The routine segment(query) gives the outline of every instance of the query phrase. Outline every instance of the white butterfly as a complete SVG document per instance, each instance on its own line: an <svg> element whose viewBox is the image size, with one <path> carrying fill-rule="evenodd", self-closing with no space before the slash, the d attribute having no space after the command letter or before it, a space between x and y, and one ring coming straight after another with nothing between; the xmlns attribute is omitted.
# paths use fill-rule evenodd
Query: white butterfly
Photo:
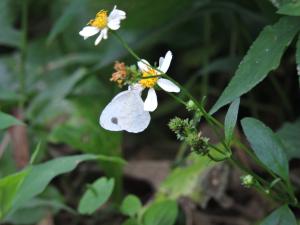
<svg viewBox="0 0 300 225"><path fill-rule="evenodd" d="M102 127L107 130L114 131L120 131L124 130L133 133L137 133L141 132L147 128L150 122L150 115L148 111L144 111L144 104L142 99L140 95L141 93L141 89L137 87L130 86L129 90L121 92L114 97L109 104L105 107L100 116L99 122Z"/></svg>

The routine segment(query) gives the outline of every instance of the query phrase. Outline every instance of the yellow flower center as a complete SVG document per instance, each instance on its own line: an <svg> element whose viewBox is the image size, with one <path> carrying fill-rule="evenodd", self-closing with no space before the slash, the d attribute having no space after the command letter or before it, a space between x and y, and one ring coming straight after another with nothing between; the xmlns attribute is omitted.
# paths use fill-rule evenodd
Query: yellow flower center
<svg viewBox="0 0 300 225"><path fill-rule="evenodd" d="M145 88L151 88L157 83L158 77L152 77L150 76L155 76L157 75L157 71L153 69L149 69L147 72L143 72L142 75L142 79L138 82ZM150 77L152 78L147 78Z"/></svg>
<svg viewBox="0 0 300 225"><path fill-rule="evenodd" d="M103 10L99 11L96 15L95 19L90 20L88 24L89 25L102 29L107 26L108 20L107 12L106 10Z"/></svg>

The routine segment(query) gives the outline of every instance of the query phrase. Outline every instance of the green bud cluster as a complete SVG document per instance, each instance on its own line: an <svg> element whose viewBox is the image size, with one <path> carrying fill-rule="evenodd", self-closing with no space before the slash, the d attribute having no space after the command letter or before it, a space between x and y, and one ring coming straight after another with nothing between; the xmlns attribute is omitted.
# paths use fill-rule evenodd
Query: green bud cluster
<svg viewBox="0 0 300 225"><path fill-rule="evenodd" d="M253 176L249 174L241 177L241 181L242 185L246 187L246 188L250 188L255 185L255 181L256 182Z"/></svg>
<svg viewBox="0 0 300 225"><path fill-rule="evenodd" d="M176 135L178 140L185 141L190 147L191 151L193 151L204 155L208 153L208 143L209 139L201 136L201 132L198 132L192 120L188 119L182 119L178 117L174 117L169 123L169 127Z"/></svg>

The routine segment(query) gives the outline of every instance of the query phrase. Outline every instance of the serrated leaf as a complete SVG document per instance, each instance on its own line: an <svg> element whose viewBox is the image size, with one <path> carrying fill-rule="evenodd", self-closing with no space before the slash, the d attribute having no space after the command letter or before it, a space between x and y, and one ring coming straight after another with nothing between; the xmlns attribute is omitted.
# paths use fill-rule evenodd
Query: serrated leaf
<svg viewBox="0 0 300 225"><path fill-rule="evenodd" d="M287 156L289 159L296 158L300 158L300 119L299 119L292 123L285 123L276 133L277 135L281 140L285 147L286 152Z"/></svg>
<svg viewBox="0 0 300 225"><path fill-rule="evenodd" d="M240 98L239 98L232 102L225 117L224 127L225 135L225 139L226 143L230 143L232 139L235 125L236 125L239 108L240 102Z"/></svg>
<svg viewBox="0 0 300 225"><path fill-rule="evenodd" d="M286 4L285 4L279 8L279 11L278 9L277 13L285 15L294 16L300 16L300 1L296 1L298 2L293 2Z"/></svg>
<svg viewBox="0 0 300 225"><path fill-rule="evenodd" d="M271 26L267 26L259 35L248 51L240 64L238 69L226 88L210 111L210 113L214 113L223 106L244 94L253 88L267 76L269 72L275 69L279 66L280 60L287 46L289 45L300 28L300 19L295 17L283 17L275 24Z"/></svg>
<svg viewBox="0 0 300 225"><path fill-rule="evenodd" d="M125 215L127 215L131 217L133 216L141 209L142 205L141 200L140 202L139 198L134 195L129 195L127 196L126 196L122 203L120 208L121 212Z"/></svg>
<svg viewBox="0 0 300 225"><path fill-rule="evenodd" d="M113 191L114 185L114 178L108 179L104 177L97 180L91 185L89 186L87 191L84 194L80 201L78 209L79 213L83 214L87 214L91 215L108 200L111 195Z"/></svg>
<svg viewBox="0 0 300 225"><path fill-rule="evenodd" d="M286 204L273 212L260 223L260 225L298 225L298 224L294 215Z"/></svg>
<svg viewBox="0 0 300 225"><path fill-rule="evenodd" d="M16 118L8 114L4 113L0 111L0 130L9 128L10 127L16 125L23 125L25 124Z"/></svg>
<svg viewBox="0 0 300 225"><path fill-rule="evenodd" d="M171 225L175 224L178 212L178 207L176 201L169 200L165 200L163 201L155 202L148 208L147 209L143 215L143 219L144 225Z"/></svg>
<svg viewBox="0 0 300 225"><path fill-rule="evenodd" d="M288 180L289 174L288 162L286 154L283 145L280 140L273 132L270 128L265 125L260 121L253 118L244 118L241 122L243 130L251 146L255 153L262 163L266 166L272 171L283 178L284 180Z"/></svg>

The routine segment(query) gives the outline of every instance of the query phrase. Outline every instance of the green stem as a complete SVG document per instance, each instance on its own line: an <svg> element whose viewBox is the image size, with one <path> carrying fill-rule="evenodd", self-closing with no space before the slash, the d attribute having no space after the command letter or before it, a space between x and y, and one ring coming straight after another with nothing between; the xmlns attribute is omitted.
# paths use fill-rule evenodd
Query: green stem
<svg viewBox="0 0 300 225"><path fill-rule="evenodd" d="M150 65L147 65L154 69L159 71L162 74L160 75L165 77L171 81L179 87L183 93L185 95L191 100L195 103L201 113L208 123L211 125L218 137L221 137L220 132L216 129L219 128L224 129L223 125L217 120L205 111L205 110L201 104L197 101L195 97L190 94L186 89L186 88L170 77L166 74L156 68L154 68ZM245 167L239 162L235 160L231 157L228 158L228 159L230 163L231 163L239 168L246 173L250 174L251 175L260 182L267 186L268 182L247 168ZM121 43L136 60L140 61L141 59L128 45L115 31L112 31L112 33ZM247 148L243 148L245 149L247 154L257 162L261 164L259 161L252 152L247 150ZM286 186L283 188L288 191L289 195L294 196L292 191L291 185ZM186 103L170 92L169 94L178 101L186 106ZM230 147L225 144L224 141L221 141L222 145L224 146L227 151L231 153L231 151ZM276 177L272 172L267 169L267 170L271 175ZM273 197L279 201L277 197L273 195ZM276 193L279 194L280 196L280 193ZM219 139L222 140L221 138ZM295 200L294 203L295 205Z"/></svg>
<svg viewBox="0 0 300 225"><path fill-rule="evenodd" d="M22 29L21 48L21 55L20 64L19 83L19 88L20 96L19 106L21 110L25 107L24 106L26 95L25 79L26 75L26 69L27 49L27 42L28 22L28 4L27 0L23 0L22 3Z"/></svg>

